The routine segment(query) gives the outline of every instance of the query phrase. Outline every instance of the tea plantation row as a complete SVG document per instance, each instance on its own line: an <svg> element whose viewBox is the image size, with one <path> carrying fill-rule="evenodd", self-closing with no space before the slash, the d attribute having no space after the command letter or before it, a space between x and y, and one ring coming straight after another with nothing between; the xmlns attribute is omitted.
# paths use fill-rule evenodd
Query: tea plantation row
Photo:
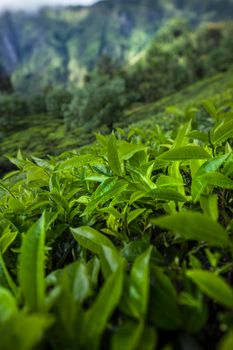
<svg viewBox="0 0 233 350"><path fill-rule="evenodd" d="M207 118L206 129L199 129L197 120L193 120L194 113L187 113L186 121L175 131L164 131L158 126L151 124L149 128L131 128L127 131L119 128L115 133L105 136L97 133L97 142L91 146L43 159L35 157L25 158L19 151L16 158L9 159L19 169L5 175L0 184L0 348L5 350L54 349L111 349L115 350L194 349L210 349L229 350L233 348L233 259L233 208L232 204L233 182L233 100L223 98L215 104L209 99L198 113Z"/></svg>

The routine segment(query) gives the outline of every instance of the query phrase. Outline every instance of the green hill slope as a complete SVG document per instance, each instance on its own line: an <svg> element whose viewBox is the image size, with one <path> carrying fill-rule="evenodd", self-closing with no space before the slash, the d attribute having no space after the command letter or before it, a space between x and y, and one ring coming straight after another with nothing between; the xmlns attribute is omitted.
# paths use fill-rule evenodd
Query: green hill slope
<svg viewBox="0 0 233 350"><path fill-rule="evenodd" d="M120 128L126 131L132 129L140 129L146 132L149 130L154 130L157 125L166 130L170 130L176 127L188 117L190 113L196 114L196 118L199 125L204 129L209 125L209 117L204 114L199 118L198 110L204 100L213 99L217 104L219 100L231 100L233 95L233 73L231 69L228 72L219 74L213 77L191 85L179 92L166 97L154 103L142 104L127 111L122 116L121 121L115 124L115 128ZM10 130L2 140L0 144L1 158L1 166L7 168L9 163L2 155L9 155L14 156L19 149L25 154L29 156L33 155L43 157L50 155L59 154L68 150L77 150L85 145L89 145L93 143L95 139L94 133L105 133L110 131L103 126L94 130L94 132L87 131L85 127L74 128L71 130L67 130L62 119L51 117L51 115L36 115L24 120L22 125L22 118L15 120L14 129Z"/></svg>

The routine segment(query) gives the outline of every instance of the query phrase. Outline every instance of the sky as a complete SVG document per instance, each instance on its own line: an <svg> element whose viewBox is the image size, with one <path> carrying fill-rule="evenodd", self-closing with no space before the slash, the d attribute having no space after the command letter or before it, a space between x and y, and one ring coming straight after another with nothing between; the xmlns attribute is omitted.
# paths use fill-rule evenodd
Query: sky
<svg viewBox="0 0 233 350"><path fill-rule="evenodd" d="M89 5L94 3L98 1L96 0L0 0L0 12L6 10L24 10L33 11L42 6L45 5L53 6L54 5Z"/></svg>

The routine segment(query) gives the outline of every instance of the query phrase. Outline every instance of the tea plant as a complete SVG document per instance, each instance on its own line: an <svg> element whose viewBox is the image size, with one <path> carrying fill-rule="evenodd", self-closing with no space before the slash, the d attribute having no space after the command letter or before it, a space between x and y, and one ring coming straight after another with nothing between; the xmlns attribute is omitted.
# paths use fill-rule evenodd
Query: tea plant
<svg viewBox="0 0 233 350"><path fill-rule="evenodd" d="M128 131L121 129L110 135L97 134L97 143L78 151L66 152L57 157L52 156L47 160L35 157L25 158L19 151L17 157L9 159L19 169L6 175L0 183L0 349L13 349L16 343L18 350L37 349L172 349L207 348L230 349L233 341L233 321L232 256L233 252L232 235L233 222L232 217L233 165L232 141L233 131L232 104L223 102L219 109L209 100L204 103L205 112L213 119L211 128L206 131L193 129L192 119L188 120L174 133L162 131L158 126L149 131L132 128Z"/></svg>

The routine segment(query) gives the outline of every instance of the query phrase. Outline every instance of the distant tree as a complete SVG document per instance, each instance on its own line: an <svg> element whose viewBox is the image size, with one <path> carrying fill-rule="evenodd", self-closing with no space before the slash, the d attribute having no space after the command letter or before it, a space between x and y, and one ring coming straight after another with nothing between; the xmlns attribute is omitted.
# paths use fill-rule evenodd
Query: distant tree
<svg viewBox="0 0 233 350"><path fill-rule="evenodd" d="M65 111L68 107L71 101L71 95L66 89L62 88L51 88L51 89L47 91L46 98L46 108L48 113L57 118L63 118L64 116Z"/></svg>
<svg viewBox="0 0 233 350"><path fill-rule="evenodd" d="M125 84L124 80L118 77L111 80L108 76L100 75L102 76L94 76L86 85L83 89L79 89L74 93L72 101L66 113L67 119L69 124L75 123L81 125L85 124L89 126L90 129L103 124L107 126L111 129L114 122L118 121L122 114L127 101L125 94Z"/></svg>
<svg viewBox="0 0 233 350"><path fill-rule="evenodd" d="M106 54L103 54L98 60L96 64L95 69L97 75L103 75L107 76L111 78L122 75L123 73L122 66L118 60Z"/></svg>
<svg viewBox="0 0 233 350"><path fill-rule="evenodd" d="M3 67L0 62L0 91L6 92L9 93L7 92L12 92L13 90L13 89L10 78L8 75L5 71Z"/></svg>

